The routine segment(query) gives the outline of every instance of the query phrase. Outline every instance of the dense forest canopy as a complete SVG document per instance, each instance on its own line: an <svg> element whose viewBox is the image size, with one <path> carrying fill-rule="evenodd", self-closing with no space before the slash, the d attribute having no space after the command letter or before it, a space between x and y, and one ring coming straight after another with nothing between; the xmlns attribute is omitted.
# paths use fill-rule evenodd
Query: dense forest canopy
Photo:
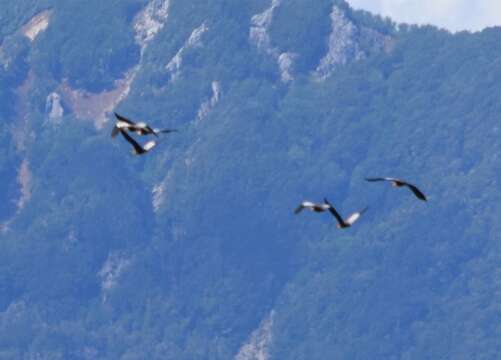
<svg viewBox="0 0 501 360"><path fill-rule="evenodd" d="M501 110L501 28L492 28L476 33L451 33L428 26L398 25L365 12L353 11L343 0L213 0L20 1L0 3L0 197L0 359L372 359L497 359L500 353L501 241L501 147L499 117ZM178 128L145 156L133 157L125 140L110 138L114 111L151 123L156 128ZM301 200L322 201L325 196L345 215L369 205L369 209L351 229L338 230L330 214L292 213ZM387 185L364 182L367 176L398 176L418 184L430 201L417 201L407 189L396 190Z"/></svg>

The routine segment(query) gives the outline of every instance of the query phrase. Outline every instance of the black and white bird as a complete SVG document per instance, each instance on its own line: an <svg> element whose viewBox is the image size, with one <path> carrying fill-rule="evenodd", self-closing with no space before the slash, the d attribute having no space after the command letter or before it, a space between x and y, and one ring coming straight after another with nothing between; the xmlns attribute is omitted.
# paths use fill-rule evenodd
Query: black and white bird
<svg viewBox="0 0 501 360"><path fill-rule="evenodd" d="M324 203L315 203L308 201L304 201L295 209L294 213L298 214L304 209L306 209L315 212L322 212L329 211L336 219L338 223L337 226L339 228L346 228L352 226L368 208L367 207L360 211L352 214L345 220L341 217L334 207L329 203L327 199L324 199Z"/></svg>
<svg viewBox="0 0 501 360"><path fill-rule="evenodd" d="M159 143L155 140L151 140L146 143L142 146L131 137L125 130L121 129L119 131L121 134L125 139L127 141L133 146L133 154L136 155L141 155L146 153L149 151Z"/></svg>
<svg viewBox="0 0 501 360"><path fill-rule="evenodd" d="M324 212L328 210L329 210L329 205L324 204L320 203L321 204L311 202L309 201L304 201L295 209L294 214L298 214L304 209L306 209L315 212Z"/></svg>
<svg viewBox="0 0 501 360"><path fill-rule="evenodd" d="M360 218L363 213L367 211L368 207L366 207L363 209L350 215L345 219L343 219L337 211L332 205L325 197L324 199L324 204L336 219L338 223L337 226L339 228L346 228L350 227Z"/></svg>
<svg viewBox="0 0 501 360"><path fill-rule="evenodd" d="M427 201L426 197L416 186L405 181L400 179L388 177L382 177L380 178L366 178L365 180L369 182L375 182L384 181L391 182L392 186L397 187L408 187L414 194L417 198L423 201Z"/></svg>
<svg viewBox="0 0 501 360"><path fill-rule="evenodd" d="M138 135L148 135L152 134L158 137L158 134L162 133L166 133L177 132L177 130L173 129L154 129L144 122L135 122L123 116L118 114L115 112L114 114L117 120L111 134L113 138L117 136L120 130L126 130L137 134Z"/></svg>

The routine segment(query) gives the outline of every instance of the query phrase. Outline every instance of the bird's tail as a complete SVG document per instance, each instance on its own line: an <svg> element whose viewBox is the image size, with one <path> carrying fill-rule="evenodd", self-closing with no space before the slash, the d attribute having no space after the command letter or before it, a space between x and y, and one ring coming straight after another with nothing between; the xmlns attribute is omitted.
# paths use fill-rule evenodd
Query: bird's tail
<svg viewBox="0 0 501 360"><path fill-rule="evenodd" d="M114 126L111 133L111 137L114 138L117 136L120 130L119 129L117 126Z"/></svg>
<svg viewBox="0 0 501 360"><path fill-rule="evenodd" d="M304 208L302 204L300 205L294 210L294 214L299 214L303 209Z"/></svg>
<svg viewBox="0 0 501 360"><path fill-rule="evenodd" d="M366 207L359 211L360 215L361 215L366 212L369 208L369 206L366 206Z"/></svg>

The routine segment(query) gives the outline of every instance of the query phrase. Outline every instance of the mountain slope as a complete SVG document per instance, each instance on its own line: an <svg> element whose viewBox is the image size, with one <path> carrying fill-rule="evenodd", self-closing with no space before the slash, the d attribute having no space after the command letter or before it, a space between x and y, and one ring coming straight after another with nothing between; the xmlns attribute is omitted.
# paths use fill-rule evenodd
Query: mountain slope
<svg viewBox="0 0 501 360"><path fill-rule="evenodd" d="M500 146L497 116L501 101L499 28L453 35L430 27L399 26L348 7L343 1L248 1L239 4L229 1L126 0L92 4L47 1L27 16L28 1L0 8L18 15L2 25L0 81L3 85L0 140L6 150L0 159L2 194L6 200L0 212L4 229L0 237L0 358L97 359L349 359L495 358L499 351L497 266L499 259ZM130 146L120 139L110 140L113 110L161 127L179 128L144 158L129 156ZM325 196L344 214L369 205L369 212L351 229L337 230L331 216L306 213L296 216L291 211L304 199L319 201ZM409 191L364 182L364 176L398 176L417 183L429 197L429 203L418 202ZM32 39L23 34L23 26L43 10L49 24ZM78 12L80 22L68 20Z"/></svg>

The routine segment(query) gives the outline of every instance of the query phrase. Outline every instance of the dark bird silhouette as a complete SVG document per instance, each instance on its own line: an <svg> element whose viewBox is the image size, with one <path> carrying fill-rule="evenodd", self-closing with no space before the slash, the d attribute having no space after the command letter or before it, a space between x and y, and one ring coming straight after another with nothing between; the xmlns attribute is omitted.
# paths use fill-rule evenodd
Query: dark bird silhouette
<svg viewBox="0 0 501 360"><path fill-rule="evenodd" d="M391 182L393 187L408 187L414 194L418 199L425 201L427 201L426 197L416 186L405 181L400 179L388 177L384 177L380 178L366 178L365 180L369 182L373 182L386 181Z"/></svg>
<svg viewBox="0 0 501 360"><path fill-rule="evenodd" d="M133 154L137 155L141 155L146 153L149 151L158 144L158 142L153 140L149 141L145 144L142 146L137 142L124 130L120 129L119 131L125 139L126 140L133 146Z"/></svg>
<svg viewBox="0 0 501 360"><path fill-rule="evenodd" d="M115 112L114 114L117 120L111 134L113 138L117 136L120 130L126 130L137 134L138 135L147 135L151 134L158 137L158 134L163 133L177 132L177 129L154 129L150 127L150 126L143 122L138 122L136 123L129 119L125 117L120 115Z"/></svg>
<svg viewBox="0 0 501 360"><path fill-rule="evenodd" d="M347 228L352 226L360 217L363 213L367 211L368 207L366 207L363 209L348 216L348 218L344 219L343 219L337 211L332 205L325 197L324 199L324 205L326 205L328 209L331 213L336 219L338 223L337 226L339 228Z"/></svg>
<svg viewBox="0 0 501 360"><path fill-rule="evenodd" d="M304 201L295 209L294 214L299 214L303 209L307 209L314 212L324 212L328 210L329 209L329 205L323 204L321 203L319 204L308 201Z"/></svg>

